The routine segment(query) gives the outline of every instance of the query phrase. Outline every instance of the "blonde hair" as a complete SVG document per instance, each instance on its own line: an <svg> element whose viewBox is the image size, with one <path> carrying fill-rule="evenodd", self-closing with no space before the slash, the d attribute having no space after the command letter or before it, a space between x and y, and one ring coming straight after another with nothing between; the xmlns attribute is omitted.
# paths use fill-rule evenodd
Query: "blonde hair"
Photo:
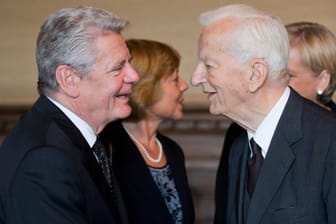
<svg viewBox="0 0 336 224"><path fill-rule="evenodd" d="M317 23L307 22L299 22L288 24L286 27L289 35L290 47L297 49L300 54L302 58L302 62L314 72L315 76L318 76L325 69L330 75L330 82L327 88L322 95L317 96L317 100L324 104L329 102L335 90L336 86L336 39L332 32L322 25Z"/></svg>

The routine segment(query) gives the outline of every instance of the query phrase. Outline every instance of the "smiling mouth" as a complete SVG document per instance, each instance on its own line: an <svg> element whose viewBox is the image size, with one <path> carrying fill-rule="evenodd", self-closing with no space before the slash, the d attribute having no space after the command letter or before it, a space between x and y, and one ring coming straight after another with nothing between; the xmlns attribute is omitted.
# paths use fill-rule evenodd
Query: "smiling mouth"
<svg viewBox="0 0 336 224"><path fill-rule="evenodd" d="M217 92L203 91L204 94L213 95L217 93Z"/></svg>
<svg viewBox="0 0 336 224"><path fill-rule="evenodd" d="M179 104L184 104L184 98L180 98L178 101Z"/></svg>
<svg viewBox="0 0 336 224"><path fill-rule="evenodd" d="M216 95L216 92L207 92L208 96L208 99L215 97L213 96Z"/></svg>
<svg viewBox="0 0 336 224"><path fill-rule="evenodd" d="M120 94L118 94L114 97L119 98L129 98L130 93L124 93Z"/></svg>
<svg viewBox="0 0 336 224"><path fill-rule="evenodd" d="M117 94L115 96L119 98L122 98L129 97L132 91L131 89L129 90L125 90L121 91Z"/></svg>

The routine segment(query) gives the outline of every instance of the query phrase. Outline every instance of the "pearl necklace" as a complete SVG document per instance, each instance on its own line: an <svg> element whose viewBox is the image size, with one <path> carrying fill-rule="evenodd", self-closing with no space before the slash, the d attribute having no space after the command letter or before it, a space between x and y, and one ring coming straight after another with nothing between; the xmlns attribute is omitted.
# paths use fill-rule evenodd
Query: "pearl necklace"
<svg viewBox="0 0 336 224"><path fill-rule="evenodd" d="M133 136L125 126L123 126L125 130L131 138L140 148L141 149L148 160L154 163L159 163L161 161L163 152L162 148L162 144L160 142L157 138L155 140L158 145L159 149L159 154L157 159L152 158L149 154L146 148Z"/></svg>

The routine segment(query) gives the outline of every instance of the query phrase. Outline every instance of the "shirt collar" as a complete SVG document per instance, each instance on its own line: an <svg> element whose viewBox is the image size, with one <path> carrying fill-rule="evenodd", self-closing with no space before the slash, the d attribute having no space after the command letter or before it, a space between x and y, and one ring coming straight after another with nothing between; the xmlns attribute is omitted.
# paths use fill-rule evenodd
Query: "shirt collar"
<svg viewBox="0 0 336 224"><path fill-rule="evenodd" d="M97 137L93 130L87 122L86 122L77 115L71 111L55 100L49 97L46 97L59 108L73 123L80 131L81 133L88 143L91 148L95 142L97 138Z"/></svg>
<svg viewBox="0 0 336 224"><path fill-rule="evenodd" d="M290 94L290 90L289 87L286 87L285 91L277 102L258 127L255 133L253 133L248 131L248 138L249 140L253 137L255 141L261 148L263 157L265 158L267 153L273 136L280 118L288 100Z"/></svg>

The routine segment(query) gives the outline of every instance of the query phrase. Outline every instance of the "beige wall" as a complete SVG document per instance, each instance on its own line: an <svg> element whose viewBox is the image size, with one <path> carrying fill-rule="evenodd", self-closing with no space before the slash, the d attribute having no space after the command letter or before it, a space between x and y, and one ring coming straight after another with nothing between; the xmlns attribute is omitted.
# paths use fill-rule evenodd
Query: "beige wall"
<svg viewBox="0 0 336 224"><path fill-rule="evenodd" d="M0 0L0 105L21 104L31 104L36 98L36 68L34 54L35 40L41 24L47 15L56 10L63 7L70 7L82 5L88 5L108 9L131 21L131 25L124 33L126 37L134 37L155 39L171 44L179 50L182 56L182 64L179 72L185 79L189 81L191 73L196 62L197 37L200 30L198 22L198 15L202 12L226 4L239 3L233 0L115 0ZM336 33L335 0L272 0L245 0L238 2L250 4L279 16L286 23L302 20L307 20L322 23ZM199 88L190 88L186 94L186 103L193 104L204 104L206 100Z"/></svg>

